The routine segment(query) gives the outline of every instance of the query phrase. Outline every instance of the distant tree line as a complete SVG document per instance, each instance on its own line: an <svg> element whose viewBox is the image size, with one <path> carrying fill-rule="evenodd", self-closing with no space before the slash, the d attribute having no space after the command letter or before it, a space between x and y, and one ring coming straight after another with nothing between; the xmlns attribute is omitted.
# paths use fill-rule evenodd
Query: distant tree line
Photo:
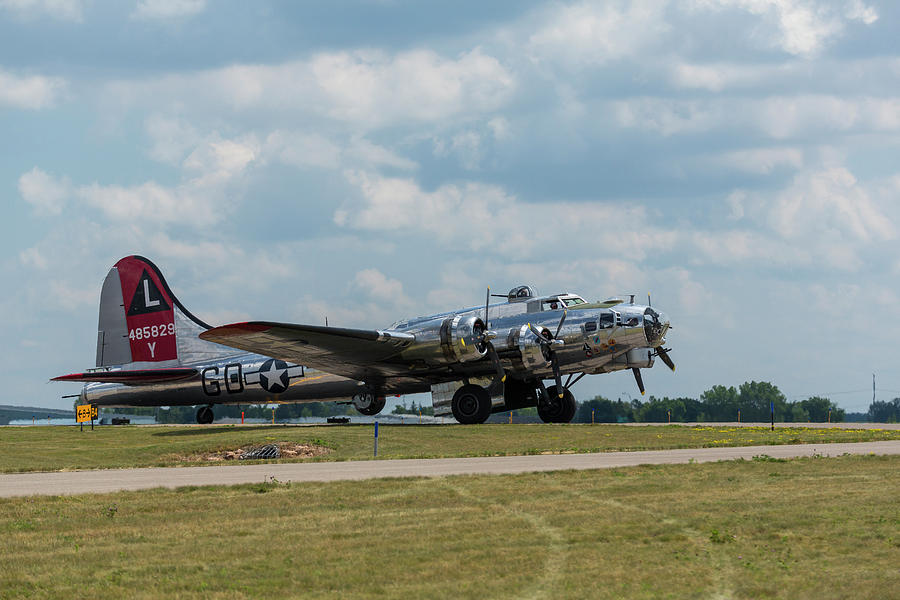
<svg viewBox="0 0 900 600"><path fill-rule="evenodd" d="M407 407L405 399L402 403L395 406L392 412L394 414L412 414L417 415L421 412L422 415L433 415L434 411L433 406L429 405L419 404L412 400L411 406Z"/></svg>
<svg viewBox="0 0 900 600"><path fill-rule="evenodd" d="M875 401L870 406L867 415L869 421L881 423L893 423L900 422L900 398L896 398L890 401Z"/></svg>
<svg viewBox="0 0 900 600"><path fill-rule="evenodd" d="M775 420L781 422L826 422L830 418L831 422L841 422L846 420L891 423L900 422L900 398L873 402L866 413L847 413L828 398L816 396L790 403L776 386L768 382L744 382L738 388L716 385L702 394L699 399L686 397L658 398L652 396L646 401L635 399L630 401L610 400L601 396L579 403L574 422L589 423L593 420L600 423L631 422L668 422L671 418L671 422L709 422L738 421L738 411L742 422L767 422L770 418L770 403L774 404ZM303 417L326 417L358 414L351 404L332 402L313 402L307 403L278 405L275 412L276 422ZM174 406L165 408L150 407L125 409L131 414L155 416L158 423L191 423L195 421L197 406ZM272 408L266 405L215 405L216 418L228 417L240 420L242 410L246 419L272 419ZM408 407L405 401L393 408L393 414L413 414L434 415L433 406L413 402ZM536 410L532 408L515 410L516 415L537 415Z"/></svg>
<svg viewBox="0 0 900 600"><path fill-rule="evenodd" d="M737 421L740 413L740 420L746 422L766 422L770 420L770 406L774 405L775 420L781 422L823 422L829 419L833 422L845 421L845 411L828 398L814 397L790 403L776 386L768 382L751 381L743 384L737 388L718 385L703 393L699 399L685 397L673 398L658 398L651 396L648 401L634 400L627 402L620 400L613 401L599 396L580 404L575 417L576 422L591 422L592 410L594 422L668 422L684 422Z"/></svg>

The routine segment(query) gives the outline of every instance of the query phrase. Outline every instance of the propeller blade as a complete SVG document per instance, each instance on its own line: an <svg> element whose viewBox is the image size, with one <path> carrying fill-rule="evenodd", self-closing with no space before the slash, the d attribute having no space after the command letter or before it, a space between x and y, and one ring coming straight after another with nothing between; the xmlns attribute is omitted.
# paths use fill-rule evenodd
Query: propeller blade
<svg viewBox="0 0 900 600"><path fill-rule="evenodd" d="M671 371L675 372L675 365L671 358L670 358L668 354L668 350L660 346L657 350L657 354L663 362Z"/></svg>
<svg viewBox="0 0 900 600"><path fill-rule="evenodd" d="M554 338L558 338L560 332L565 320L567 316L567 308L564 307L563 311L564 311L557 328Z"/></svg>
<svg viewBox="0 0 900 600"><path fill-rule="evenodd" d="M488 342L486 344L489 357L496 370L495 382L505 382L506 376L505 370L503 368L498 355L492 343Z"/></svg>
<svg viewBox="0 0 900 600"><path fill-rule="evenodd" d="M484 324L486 329L489 328L488 315L490 296L491 298L490 289L489 285L487 288L487 292L485 304L484 319Z"/></svg>
<svg viewBox="0 0 900 600"><path fill-rule="evenodd" d="M645 390L639 368L632 368L633 373L637 384L640 391L641 395L645 395Z"/></svg>
<svg viewBox="0 0 900 600"><path fill-rule="evenodd" d="M552 365L554 376L556 383L556 389L559 397L561 400L564 396L564 389L562 385L561 376L558 360L555 352L554 352L552 361Z"/></svg>
<svg viewBox="0 0 900 600"><path fill-rule="evenodd" d="M528 327L537 338L540 343L545 344L549 341L544 336L542 332L536 328L533 324L529 323Z"/></svg>

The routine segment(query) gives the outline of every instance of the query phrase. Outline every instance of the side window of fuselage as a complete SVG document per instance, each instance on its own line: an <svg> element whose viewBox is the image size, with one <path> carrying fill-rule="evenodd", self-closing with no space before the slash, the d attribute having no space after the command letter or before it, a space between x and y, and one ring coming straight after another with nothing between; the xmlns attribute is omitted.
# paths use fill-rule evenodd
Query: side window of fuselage
<svg viewBox="0 0 900 600"><path fill-rule="evenodd" d="M614 314L611 312L606 313L602 313L600 316L600 329L606 329L614 327L615 321Z"/></svg>

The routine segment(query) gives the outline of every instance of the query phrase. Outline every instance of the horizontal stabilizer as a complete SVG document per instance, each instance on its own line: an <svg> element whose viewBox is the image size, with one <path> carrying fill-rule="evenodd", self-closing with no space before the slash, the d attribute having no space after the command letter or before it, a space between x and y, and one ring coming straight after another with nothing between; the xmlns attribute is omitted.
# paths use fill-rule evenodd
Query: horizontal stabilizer
<svg viewBox="0 0 900 600"><path fill-rule="evenodd" d="M85 382L118 383L136 385L176 381L192 378L198 374L198 370L194 368L182 367L178 368L106 371L99 371L71 374L55 377L51 381L74 381Z"/></svg>

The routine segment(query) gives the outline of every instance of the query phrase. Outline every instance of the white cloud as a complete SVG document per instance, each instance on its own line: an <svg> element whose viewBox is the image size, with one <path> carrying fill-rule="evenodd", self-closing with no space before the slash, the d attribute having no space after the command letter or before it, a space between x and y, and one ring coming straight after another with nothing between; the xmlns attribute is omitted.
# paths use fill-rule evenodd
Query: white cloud
<svg viewBox="0 0 900 600"><path fill-rule="evenodd" d="M670 78L675 87L691 89L703 89L713 92L719 92L723 90L737 87L748 88L771 82L775 79L793 71L792 65L753 65L726 63L709 63L705 64L682 62L677 62L671 67Z"/></svg>
<svg viewBox="0 0 900 600"><path fill-rule="evenodd" d="M742 10L761 18L772 30L762 33L769 44L780 48L791 55L812 56L820 52L830 41L843 33L846 20L860 21L867 25L874 23L878 16L876 11L859 0L854 0L849 3L825 3L812 0L688 0L686 4L689 8L700 9L715 9L732 8Z"/></svg>
<svg viewBox="0 0 900 600"><path fill-rule="evenodd" d="M76 22L83 22L84 0L0 0L0 9L8 10L21 18L32 19L44 16L60 20Z"/></svg>
<svg viewBox="0 0 900 600"><path fill-rule="evenodd" d="M107 218L117 221L140 223L176 223L189 221L196 225L215 223L223 219L237 200L226 192L227 187L234 184L253 162L258 160L260 153L259 145L253 136L234 139L223 139L214 133L194 149L181 163L185 171L193 176L174 186L168 186L151 181L129 186L93 184L79 187L76 192L78 198L103 212Z"/></svg>
<svg viewBox="0 0 900 600"><path fill-rule="evenodd" d="M140 0L132 14L132 18L143 20L163 20L176 19L193 16L204 11L206 7L206 0Z"/></svg>
<svg viewBox="0 0 900 600"><path fill-rule="evenodd" d="M760 98L709 98L701 100L674 99L663 97L638 97L610 102L607 109L621 127L656 132L664 136L724 131L748 130L781 140L807 136L819 136L830 133L885 133L900 130L900 99L825 95L803 95L791 96L777 95Z"/></svg>
<svg viewBox="0 0 900 600"><path fill-rule="evenodd" d="M205 264L224 265L231 259L239 257L241 253L238 248L218 242L191 239L187 240L173 238L165 232L157 231L148 235L147 239L142 242L151 252L153 256L176 260L180 262L190 262L201 261Z"/></svg>
<svg viewBox="0 0 900 600"><path fill-rule="evenodd" d="M853 239L865 242L881 241L895 239L897 234L894 224L875 204L850 171L841 166L801 174L796 177L790 187L779 194L769 211L768 220L773 229L785 238L837 235L844 239Z"/></svg>
<svg viewBox="0 0 900 600"><path fill-rule="evenodd" d="M354 283L355 287L373 298L402 304L406 303L402 284L399 280L387 277L377 269L369 268L358 272L354 278Z"/></svg>
<svg viewBox="0 0 900 600"><path fill-rule="evenodd" d="M98 300L99 295L98 291L94 285L90 285L86 282L80 282L80 284L75 284L57 279L50 279L49 284L51 302L59 308L73 312L81 312L85 309L95 307Z"/></svg>
<svg viewBox="0 0 900 600"><path fill-rule="evenodd" d="M672 100L662 98L642 97L619 101L615 101L610 104L611 112L620 126L627 128L635 128L657 132L666 137L677 134L705 132L723 123L722 112L726 107L712 101Z"/></svg>
<svg viewBox="0 0 900 600"><path fill-rule="evenodd" d="M776 266L783 267L805 266L811 264L812 258L809 250L802 246L775 239L770 234L745 229L735 230L686 232L686 237L693 249L692 263L728 266L739 264L764 264L770 267Z"/></svg>
<svg viewBox="0 0 900 600"><path fill-rule="evenodd" d="M57 215L61 213L71 192L71 185L68 179L59 179L43 171L36 166L31 170L21 175L18 182L18 189L23 199L34 207L36 214L45 215Z"/></svg>
<svg viewBox="0 0 900 600"><path fill-rule="evenodd" d="M276 130L268 135L262 150L264 157L292 166L303 168L313 168L334 169L358 166L371 167L388 167L406 170L418 169L418 164L411 160L401 156L386 147L374 143L363 137L355 137L345 142L338 142L316 133Z"/></svg>
<svg viewBox="0 0 900 600"><path fill-rule="evenodd" d="M511 136L510 125L509 121L503 117L495 117L488 121L488 127L492 133L493 137L497 140L506 140Z"/></svg>
<svg viewBox="0 0 900 600"><path fill-rule="evenodd" d="M497 59L476 48L450 60L428 49L391 54L374 51L319 53L309 59L272 65L235 65L183 75L167 75L155 78L111 82L102 90L102 100L113 111L145 104L155 110L193 110L202 115L223 111L282 112L295 116L303 115L318 121L325 117L352 126L357 135L367 129L413 122L443 122L448 119L494 112L511 98L516 85L515 78Z"/></svg>
<svg viewBox="0 0 900 600"><path fill-rule="evenodd" d="M363 172L347 172L348 181L360 189L360 198L343 204L334 214L334 222L340 226L363 230L396 231L425 237L430 245L436 243L476 252L489 247L497 255L526 257L543 254L550 248L565 248L567 252L596 248L598 224L614 218L622 222L642 223L642 227L619 230L614 237L617 250L640 260L652 251L672 249L678 237L677 232L661 230L648 224L644 208L634 204L615 205L596 202L558 202L530 203L520 202L501 187L473 182L443 185L432 191L423 190L416 181L406 178L391 178ZM497 223L511 225L500 230Z"/></svg>
<svg viewBox="0 0 900 600"><path fill-rule="evenodd" d="M328 114L339 120L371 123L400 120L436 121L462 113L492 111L506 102L515 85L514 77L495 58L476 48L450 61L429 50L418 50L390 56L377 52L322 54L313 58L310 65L317 84L329 102Z"/></svg>
<svg viewBox="0 0 900 600"><path fill-rule="evenodd" d="M850 0L847 5L845 12L845 16L850 20L854 20L862 22L867 25L873 24L879 17L878 13L875 8L867 5L861 0Z"/></svg>
<svg viewBox="0 0 900 600"><path fill-rule="evenodd" d="M198 177L190 182L192 187L204 187L214 184L227 182L240 174L253 162L259 158L261 150L260 145L252 135L234 139L222 139L218 135L214 135L197 147L184 161L183 166L188 170L198 172Z"/></svg>
<svg viewBox="0 0 900 600"><path fill-rule="evenodd" d="M776 147L772 148L752 148L724 153L713 158L713 162L719 163L740 171L763 175L768 174L777 169L782 168L797 170L803 167L803 152L800 148L786 147Z"/></svg>
<svg viewBox="0 0 900 600"><path fill-rule="evenodd" d="M598 64L617 59L637 55L650 46L657 44L669 29L664 17L667 2L663 0L636 0L631 2L613 1L598 3L580 3L569 5L554 4L534 15L538 22L536 29L528 38L528 47L537 60L546 59L575 66Z"/></svg>
<svg viewBox="0 0 900 600"><path fill-rule="evenodd" d="M725 198L731 210L729 220L742 222L744 229L700 231L689 232L688 238L695 252L693 261L699 264L735 265L743 263L782 267L826 268L830 270L857 271L865 265L863 255L877 244L897 239L897 229L885 206L892 206L893 199L876 202L867 188L859 183L850 171L840 166L815 167L798 173L787 187L775 193L737 190ZM754 223L759 227L755 230L750 228Z"/></svg>
<svg viewBox="0 0 900 600"><path fill-rule="evenodd" d="M406 170L412 170L418 168L419 165L414 161L399 155L385 147L375 144L364 138L354 138L345 152L346 157L355 162L371 166L383 166Z"/></svg>
<svg viewBox="0 0 900 600"><path fill-rule="evenodd" d="M24 250L19 253L19 260L23 265L40 270L46 270L48 263L47 259L42 254L40 250L36 247L32 247Z"/></svg>
<svg viewBox="0 0 900 600"><path fill-rule="evenodd" d="M265 144L265 153L288 165L299 167L338 168L341 163L341 148L336 144L322 135L315 133L303 133L278 130L268 135Z"/></svg>
<svg viewBox="0 0 900 600"><path fill-rule="evenodd" d="M448 140L438 138L434 140L433 149L435 156L444 157L455 155L463 167L469 170L475 170L479 168L485 151L482 146L482 136L477 132L469 130L456 133Z"/></svg>
<svg viewBox="0 0 900 600"><path fill-rule="evenodd" d="M34 110L51 107L57 103L67 88L66 79L36 75L24 76L18 76L0 69L0 106L4 105L15 108Z"/></svg>
<svg viewBox="0 0 900 600"><path fill-rule="evenodd" d="M197 145L200 141L201 137L196 128L184 119L166 116L155 113L148 116L144 122L144 129L151 141L151 145L148 154L152 159L172 164L180 163L189 149Z"/></svg>
<svg viewBox="0 0 900 600"><path fill-rule="evenodd" d="M180 218L205 219L211 206L200 206L196 198L181 194L177 190L163 186L153 181L131 186L109 185L103 186L96 183L78 188L77 196L90 205L101 210L107 217L115 220L138 223L143 222L159 222L176 221ZM194 213L200 208L199 214Z"/></svg>

